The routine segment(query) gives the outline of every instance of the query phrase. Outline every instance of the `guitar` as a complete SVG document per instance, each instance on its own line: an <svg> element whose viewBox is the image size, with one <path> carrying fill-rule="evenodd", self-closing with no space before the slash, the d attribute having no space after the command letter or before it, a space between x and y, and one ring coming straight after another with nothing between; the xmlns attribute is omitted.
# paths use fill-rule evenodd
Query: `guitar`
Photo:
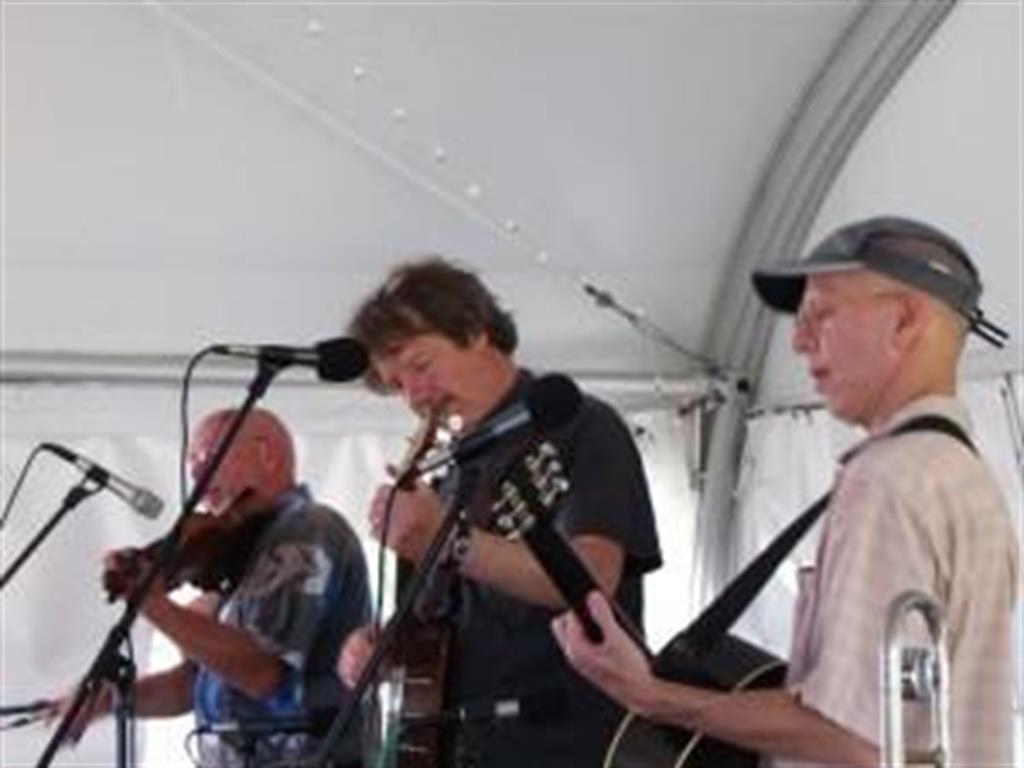
<svg viewBox="0 0 1024 768"><path fill-rule="evenodd" d="M757 754L709 737L699 732L657 724L627 712L608 746L603 768L756 768L761 760ZM786 670L784 662L766 651L733 635L726 635L707 653L695 653L690 647L687 631L683 629L656 655L653 667L658 677L693 686L725 691L781 687Z"/></svg>
<svg viewBox="0 0 1024 768"><path fill-rule="evenodd" d="M555 446L544 441L510 466L499 486L498 513L505 515L564 598L592 641L601 642L601 632L586 607L586 594L599 587L572 547L552 525L551 517L554 507L570 487ZM611 600L610 602L623 629L647 655L657 676L675 682L722 691L780 687L785 677L785 664L773 655L733 635L725 635L705 651L695 649L688 627L676 635L656 656L647 651L641 634ZM602 768L757 768L759 755L686 729L657 724L627 713L621 722L607 749Z"/></svg>
<svg viewBox="0 0 1024 768"><path fill-rule="evenodd" d="M449 643L448 626L414 610L398 633L388 673L378 690L379 710L369 717L369 729L367 765L373 768L439 768L441 753L441 718L443 710ZM431 412L410 440L406 455L394 473L398 488L409 488L414 481L416 464L434 447L439 425L439 416ZM395 604L416 570L411 563L397 558Z"/></svg>

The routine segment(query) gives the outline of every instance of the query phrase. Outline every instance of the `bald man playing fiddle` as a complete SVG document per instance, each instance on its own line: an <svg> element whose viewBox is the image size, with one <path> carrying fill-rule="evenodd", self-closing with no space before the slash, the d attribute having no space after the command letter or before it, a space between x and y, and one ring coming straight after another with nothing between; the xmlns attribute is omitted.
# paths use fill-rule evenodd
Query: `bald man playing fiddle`
<svg viewBox="0 0 1024 768"><path fill-rule="evenodd" d="M166 584L160 579L142 603L141 613L177 646L183 660L173 668L138 679L134 691L136 713L143 717L171 717L194 711L199 737L199 764L205 768L276 765L316 755L323 723L347 696L332 672L342 637L368 621L370 601L366 566L358 539L346 521L334 510L313 501L308 490L296 481L294 444L290 432L273 412L258 409L250 412L202 499L212 515L229 521L231 530L247 531L248 545L241 544L240 579L229 592L207 591L186 606L169 599ZM234 410L219 410L205 417L196 429L188 454L190 473L197 479L213 455L235 416ZM104 688L75 725L76 738L90 721L111 711L111 693ZM335 766L358 765L360 757L356 733L335 755ZM112 553L110 563L124 553Z"/></svg>

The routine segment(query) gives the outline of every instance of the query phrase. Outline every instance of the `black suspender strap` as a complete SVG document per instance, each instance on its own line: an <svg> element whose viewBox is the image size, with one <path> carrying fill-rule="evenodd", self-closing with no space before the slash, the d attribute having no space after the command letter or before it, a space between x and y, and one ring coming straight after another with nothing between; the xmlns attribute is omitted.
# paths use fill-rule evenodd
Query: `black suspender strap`
<svg viewBox="0 0 1024 768"><path fill-rule="evenodd" d="M831 491L817 500L775 538L770 545L755 558L690 625L682 634L693 653L700 656L710 651L727 632L760 592L776 569L827 507L831 495Z"/></svg>
<svg viewBox="0 0 1024 768"><path fill-rule="evenodd" d="M977 455L977 450L972 440L958 424L948 418L936 415L925 415L911 419L895 428L888 436L894 436L916 431L938 431L958 440L973 453Z"/></svg>
<svg viewBox="0 0 1024 768"><path fill-rule="evenodd" d="M763 588L776 569L828 506L831 491L816 501L782 531L722 592L690 625L678 638L686 643L693 654L700 656L710 651L729 630ZM918 431L938 431L957 440L974 453L977 452L969 436L953 420L937 415L926 415L906 421L889 433L890 437Z"/></svg>

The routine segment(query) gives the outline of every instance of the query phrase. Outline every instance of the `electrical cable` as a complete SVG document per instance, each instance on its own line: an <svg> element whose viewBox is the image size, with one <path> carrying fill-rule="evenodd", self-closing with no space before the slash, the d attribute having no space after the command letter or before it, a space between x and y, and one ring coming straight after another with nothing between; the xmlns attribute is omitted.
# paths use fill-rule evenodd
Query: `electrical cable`
<svg viewBox="0 0 1024 768"><path fill-rule="evenodd" d="M191 357L186 366L182 382L182 393L180 403L180 413L181 435L179 458L179 508L183 508L187 497L187 460L189 444L189 401L191 382L194 371L203 358L215 352L216 348L213 344L204 348Z"/></svg>
<svg viewBox="0 0 1024 768"><path fill-rule="evenodd" d="M27 476L28 470L38 454L42 449L42 445L37 445L32 451L26 461L23 465L10 496L5 505L2 517L0 517L0 529L2 529L7 521L13 508L13 504Z"/></svg>

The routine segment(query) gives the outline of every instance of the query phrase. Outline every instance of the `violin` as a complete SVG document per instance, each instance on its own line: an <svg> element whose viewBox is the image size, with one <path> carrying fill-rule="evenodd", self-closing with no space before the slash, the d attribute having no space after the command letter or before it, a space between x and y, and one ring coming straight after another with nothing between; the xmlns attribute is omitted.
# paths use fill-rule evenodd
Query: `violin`
<svg viewBox="0 0 1024 768"><path fill-rule="evenodd" d="M234 591L243 577L256 544L274 517L267 508L258 508L259 502L253 489L246 489L220 514L198 511L184 521L177 547L164 576L168 591L188 582L203 591L214 591L226 596ZM153 561L168 537L164 536L141 548L127 548L115 551L107 558L102 579L108 602L124 597L142 575L145 567Z"/></svg>

